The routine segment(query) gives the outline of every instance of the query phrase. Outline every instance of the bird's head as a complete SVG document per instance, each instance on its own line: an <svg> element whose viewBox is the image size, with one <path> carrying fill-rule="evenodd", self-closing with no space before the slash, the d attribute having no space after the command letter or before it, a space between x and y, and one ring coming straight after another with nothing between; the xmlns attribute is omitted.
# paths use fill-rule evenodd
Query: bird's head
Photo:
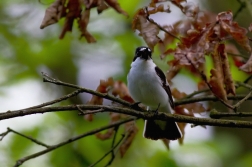
<svg viewBox="0 0 252 167"><path fill-rule="evenodd" d="M152 53L151 49L147 47L143 46L136 48L135 55L133 61L134 61L138 58L145 60L153 59L151 57Z"/></svg>

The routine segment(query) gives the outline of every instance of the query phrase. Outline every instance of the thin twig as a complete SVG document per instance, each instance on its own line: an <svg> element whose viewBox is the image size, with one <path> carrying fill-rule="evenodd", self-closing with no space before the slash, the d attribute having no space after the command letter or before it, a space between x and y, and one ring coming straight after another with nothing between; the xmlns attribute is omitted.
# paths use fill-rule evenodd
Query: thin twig
<svg viewBox="0 0 252 167"><path fill-rule="evenodd" d="M247 84L244 82L242 82L236 81L236 85L237 83L238 85L246 88L251 90L252 88L252 86L248 84Z"/></svg>
<svg viewBox="0 0 252 167"><path fill-rule="evenodd" d="M251 96L252 92L251 90L243 99L238 102L233 106L235 111L237 111L237 108Z"/></svg>
<svg viewBox="0 0 252 167"><path fill-rule="evenodd" d="M109 162L107 163L110 164L111 164L115 156L114 153L114 149L116 149L116 147L120 144L123 139L124 139L125 135L123 134L121 138L117 143L118 144L114 145L115 139L115 137L117 133L118 127L115 127L115 135L114 135L112 143L113 143L112 146L112 148L106 153L97 161L93 164L88 167L93 167L101 161L107 156L108 156L111 152L112 156ZM106 164L105 166L107 166Z"/></svg>
<svg viewBox="0 0 252 167"><path fill-rule="evenodd" d="M119 121L115 123L108 125L102 127L95 130L93 130L89 132L71 138L66 140L65 141L60 143L56 145L53 145L46 149L30 155L20 159L16 161L16 165L15 163L14 167L17 167L21 165L25 162L29 160L40 156L52 151L61 147L68 144L83 138L87 136L89 136L95 134L99 132L113 127L118 126L127 122L129 122L134 120L137 118L131 118L121 121Z"/></svg>
<svg viewBox="0 0 252 167"><path fill-rule="evenodd" d="M107 165L104 166L109 166L113 161L115 157L114 149L116 148L115 144L116 138L118 132L119 126L117 127L115 127L114 130L115 131L112 142L111 149L111 158L109 162L108 161ZM123 133L122 140L125 136ZM121 142L120 140L118 144Z"/></svg>
<svg viewBox="0 0 252 167"><path fill-rule="evenodd" d="M252 77L252 75L250 75L246 80L245 78L244 83L248 83Z"/></svg>
<svg viewBox="0 0 252 167"><path fill-rule="evenodd" d="M11 131L7 129L7 131L0 134L1 138L0 139L1 142L6 135L7 137L7 134Z"/></svg>
<svg viewBox="0 0 252 167"><path fill-rule="evenodd" d="M165 29L153 20L149 18L149 14L147 6L145 9L147 17L146 15L146 19L151 23L155 25L161 30L168 34L176 39L179 39L177 40L181 41L181 39L175 35Z"/></svg>
<svg viewBox="0 0 252 167"><path fill-rule="evenodd" d="M211 90L209 89L202 89L204 90L195 91L192 93L182 98L184 99L188 99L192 97L201 93L207 92Z"/></svg>
<svg viewBox="0 0 252 167"><path fill-rule="evenodd" d="M240 0L238 0L236 1L240 4L239 8L235 14L234 13L233 20L235 20L239 13L243 11L242 10L246 8L246 3Z"/></svg>
<svg viewBox="0 0 252 167"><path fill-rule="evenodd" d="M132 104L128 102L115 97L110 95L106 93L102 93L89 89L84 88L76 85L64 82L61 81L48 76L46 73L42 73L43 77L44 75L43 81L46 82L53 83L53 84L65 86L77 89L79 89L83 92L98 96L112 101L115 102L119 103L125 106L131 107L132 105Z"/></svg>
<svg viewBox="0 0 252 167"><path fill-rule="evenodd" d="M33 142L39 145L43 146L47 148L51 147L50 146L46 144L31 137L25 135L12 129L8 127L7 130L10 132L12 132L25 138L32 141Z"/></svg>
<svg viewBox="0 0 252 167"><path fill-rule="evenodd" d="M27 108L24 109L40 108L43 107L57 103L62 102L60 101L66 100L74 96L77 96L78 94L84 92L80 89L78 89L76 90L71 93L66 95L59 98L45 103L38 105Z"/></svg>

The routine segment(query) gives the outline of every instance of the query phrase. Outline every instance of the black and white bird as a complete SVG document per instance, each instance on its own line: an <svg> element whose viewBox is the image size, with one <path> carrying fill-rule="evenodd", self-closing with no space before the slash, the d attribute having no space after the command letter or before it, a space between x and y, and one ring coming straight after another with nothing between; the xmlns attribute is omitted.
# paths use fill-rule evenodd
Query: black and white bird
<svg viewBox="0 0 252 167"><path fill-rule="evenodd" d="M159 112L166 112L171 113L173 112L172 108L174 107L173 99L169 85L164 74L160 68L156 66L152 59L152 51L147 47L142 46L136 49L134 58L131 64L131 68L127 76L129 93L136 102L140 102L148 107L148 110L154 110L158 109ZM146 120L143 134L145 138L154 140L163 139L175 140L182 137L182 135L176 122L172 121L150 120Z"/></svg>

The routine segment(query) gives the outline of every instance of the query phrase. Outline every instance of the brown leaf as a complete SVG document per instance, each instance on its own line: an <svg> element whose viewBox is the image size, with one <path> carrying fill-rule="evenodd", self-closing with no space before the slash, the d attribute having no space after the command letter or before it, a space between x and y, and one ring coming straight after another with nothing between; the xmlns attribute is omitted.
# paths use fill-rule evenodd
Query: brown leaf
<svg viewBox="0 0 252 167"><path fill-rule="evenodd" d="M96 41L94 37L87 31L87 26L89 22L90 14L90 10L84 10L86 11L82 12L81 17L78 21L79 28L81 32L81 37L83 37L84 36L88 43L95 43Z"/></svg>
<svg viewBox="0 0 252 167"><path fill-rule="evenodd" d="M117 1L118 0L105 0L105 1L110 7L114 8L117 12L122 14L128 17L127 11L126 13L123 9L122 9Z"/></svg>
<svg viewBox="0 0 252 167"><path fill-rule="evenodd" d="M172 94L175 99L180 99L184 98L187 94L183 92L180 92L177 88L173 88L172 90Z"/></svg>
<svg viewBox="0 0 252 167"><path fill-rule="evenodd" d="M237 42L239 44L248 51L251 52L251 48L250 46L248 37L246 36L247 32L248 31L244 28L239 26L237 22L233 22L233 15L231 11L226 11L228 12L223 12L219 13L217 17L217 21L219 22L222 29L223 29L234 38Z"/></svg>
<svg viewBox="0 0 252 167"><path fill-rule="evenodd" d="M186 16L189 17L194 17L199 13L199 9L198 5L197 5L192 2L187 2L189 3L185 3L187 4L185 5L183 10Z"/></svg>
<svg viewBox="0 0 252 167"><path fill-rule="evenodd" d="M146 20L147 19L143 16L138 16L139 21L141 26L141 29L139 30L141 35L147 44L150 49L153 50L154 50L154 47L161 39L157 36L159 32L159 28L155 25Z"/></svg>
<svg viewBox="0 0 252 167"><path fill-rule="evenodd" d="M245 72L250 73L252 72L252 55L251 53L250 57L246 63L247 64L242 65L240 68L241 70Z"/></svg>
<svg viewBox="0 0 252 167"><path fill-rule="evenodd" d="M176 63L179 61L174 60L173 61L169 61L168 64L170 65L169 69L166 74L166 78L167 80L171 85L172 82L171 81L180 71L182 67L182 66Z"/></svg>
<svg viewBox="0 0 252 167"><path fill-rule="evenodd" d="M45 12L45 15L41 24L40 28L42 29L52 24L57 23L60 18L62 18L65 13L65 9L64 4L65 4L65 0L55 0L55 2L48 7Z"/></svg>
<svg viewBox="0 0 252 167"><path fill-rule="evenodd" d="M223 82L221 81L223 81L222 77L221 79L219 74L220 72L215 69L213 69L210 71L211 75L209 83L210 84L212 88L212 92L219 98L225 101L227 101L227 97L226 92L224 88Z"/></svg>
<svg viewBox="0 0 252 167"><path fill-rule="evenodd" d="M111 128L107 130L106 133L102 134L101 132L95 134L96 137L101 140L106 140L112 138L114 133L114 128Z"/></svg>
<svg viewBox="0 0 252 167"><path fill-rule="evenodd" d="M107 130L105 134L104 132L104 134L100 132L95 134L98 139L102 140L106 140L112 138L114 134L114 128L111 128ZM115 113L111 112L110 115L110 123L108 124L112 124L120 120L121 119L121 115L123 115L119 113Z"/></svg>
<svg viewBox="0 0 252 167"><path fill-rule="evenodd" d="M108 89L108 87L113 85L114 81L113 82L113 78L108 78L108 80L107 81L103 80L100 80L100 84L98 86L96 90L97 91L101 93L107 93ZM103 103L103 98L99 97L100 96L93 95L90 101L87 102L87 104L98 105L102 105ZM86 114L84 118L89 121L92 121L93 119L93 115L91 114Z"/></svg>
<svg viewBox="0 0 252 167"><path fill-rule="evenodd" d="M159 12L163 12L170 13L171 11L169 7L169 5L167 9L166 10L163 4L161 4L159 5L156 7L156 6L151 10L148 11L149 14L155 14Z"/></svg>
<svg viewBox="0 0 252 167"><path fill-rule="evenodd" d="M230 93L234 95L235 95L235 85L233 80L232 77L230 69L228 60L227 55L225 51L225 46L224 44L220 44L218 48L218 50L222 64L222 67L224 79L225 88L228 95Z"/></svg>
<svg viewBox="0 0 252 167"><path fill-rule="evenodd" d="M154 46L162 40L157 36L159 32L159 28L154 24L151 23L146 19L147 15L143 9L139 9L134 16L132 24L132 28L133 30L137 30L139 31L139 35L142 36L148 46L151 50L154 50Z"/></svg>
<svg viewBox="0 0 252 167"><path fill-rule="evenodd" d="M100 4L98 2L97 10L98 14L100 14L105 10L109 8L109 7L103 0L99 0L101 1Z"/></svg>
<svg viewBox="0 0 252 167"><path fill-rule="evenodd" d="M61 33L59 37L61 39L63 39L67 31L71 32L72 30L74 19L79 18L80 18L81 12L81 5L79 0L72 0L68 1L66 9L67 10L69 11L67 12L65 17L66 17L62 32Z"/></svg>
<svg viewBox="0 0 252 167"><path fill-rule="evenodd" d="M118 97L124 100L129 102L130 103L134 103L134 101L131 97L130 95L127 87L126 84L121 81L116 81L115 83L114 81L112 93L115 96L120 96Z"/></svg>
<svg viewBox="0 0 252 167"><path fill-rule="evenodd" d="M124 156L126 152L129 148L133 141L138 131L138 129L136 125L135 126L135 121L132 121L125 124L126 137L121 145L119 149L120 149L120 154L122 158Z"/></svg>

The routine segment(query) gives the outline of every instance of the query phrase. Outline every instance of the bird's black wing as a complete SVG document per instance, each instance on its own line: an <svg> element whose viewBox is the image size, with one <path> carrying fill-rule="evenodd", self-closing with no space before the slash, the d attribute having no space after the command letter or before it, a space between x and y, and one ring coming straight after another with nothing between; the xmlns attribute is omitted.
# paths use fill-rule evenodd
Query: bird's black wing
<svg viewBox="0 0 252 167"><path fill-rule="evenodd" d="M174 109L175 106L174 103L172 96L172 95L169 85L167 83L165 75L162 70L158 67L156 65L155 69L156 73L160 78L162 82L162 86L168 95L170 104L173 109Z"/></svg>

